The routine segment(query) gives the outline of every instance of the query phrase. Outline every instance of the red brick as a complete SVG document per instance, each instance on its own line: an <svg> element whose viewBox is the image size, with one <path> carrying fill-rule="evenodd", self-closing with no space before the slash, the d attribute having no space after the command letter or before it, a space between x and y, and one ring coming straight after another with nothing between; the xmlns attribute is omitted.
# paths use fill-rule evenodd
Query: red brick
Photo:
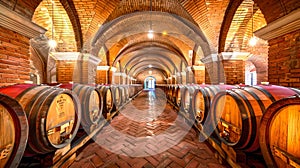
<svg viewBox="0 0 300 168"><path fill-rule="evenodd" d="M159 163L154 157L150 156L149 156L145 158L148 162L149 161L152 165L156 167Z"/></svg>
<svg viewBox="0 0 300 168"><path fill-rule="evenodd" d="M194 159L190 161L185 168L194 168L198 166L200 164L202 164L204 163L200 163L198 160Z"/></svg>
<svg viewBox="0 0 300 168"><path fill-rule="evenodd" d="M121 159L120 159L116 161L116 164L121 167L127 168L131 168L131 166L125 161Z"/></svg>
<svg viewBox="0 0 300 168"><path fill-rule="evenodd" d="M91 160L93 164L97 167L98 167L104 164L100 157L97 155L96 155L92 157Z"/></svg>

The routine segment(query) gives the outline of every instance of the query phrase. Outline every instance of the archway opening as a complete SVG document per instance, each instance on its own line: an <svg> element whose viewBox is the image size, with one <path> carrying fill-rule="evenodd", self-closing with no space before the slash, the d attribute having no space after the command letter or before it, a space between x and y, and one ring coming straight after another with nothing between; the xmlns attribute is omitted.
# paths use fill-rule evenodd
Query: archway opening
<svg viewBox="0 0 300 168"><path fill-rule="evenodd" d="M257 73L255 65L251 62L250 61L246 61L245 74L245 84L248 85L256 85L257 83Z"/></svg>
<svg viewBox="0 0 300 168"><path fill-rule="evenodd" d="M156 80L156 78L152 76L148 76L144 81L144 90L155 90Z"/></svg>

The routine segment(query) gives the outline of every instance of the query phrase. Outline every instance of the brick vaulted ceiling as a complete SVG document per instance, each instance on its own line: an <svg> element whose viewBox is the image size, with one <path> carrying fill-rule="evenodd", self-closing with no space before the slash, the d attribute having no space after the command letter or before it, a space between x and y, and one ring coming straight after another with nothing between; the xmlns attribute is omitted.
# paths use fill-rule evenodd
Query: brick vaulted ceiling
<svg viewBox="0 0 300 168"><path fill-rule="evenodd" d="M100 57L102 60L101 64L111 66L116 63L116 59L123 66L136 55L139 56L147 53L149 57L152 55L156 57L165 56L172 60L173 64L162 58L157 60L162 60L169 69L173 73L182 69L181 65L189 66L199 64L201 58L210 54L217 53L224 51L245 51L247 39L251 33L249 24L252 17L250 0L53 0L55 5L54 12L54 20L52 17L52 0L33 0L29 1L25 0L0 0L0 3L14 11L21 14L48 29L47 35L50 39L52 35L52 18L54 21L54 28L55 38L59 43L58 51L71 51L88 52ZM255 30L283 16L288 14L300 6L299 0L254 0L255 4L255 11L254 16L256 25L253 30ZM146 35L149 28L149 23L151 23L154 30L154 38L149 40ZM189 58L188 50L194 50L193 57ZM152 13L152 19L148 14ZM119 18L119 22L115 21Z"/></svg>

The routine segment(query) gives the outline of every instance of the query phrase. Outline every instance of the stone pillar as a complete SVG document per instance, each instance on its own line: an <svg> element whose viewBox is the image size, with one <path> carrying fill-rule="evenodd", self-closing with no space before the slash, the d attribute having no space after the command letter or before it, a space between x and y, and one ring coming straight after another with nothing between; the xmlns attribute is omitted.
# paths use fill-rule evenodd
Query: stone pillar
<svg viewBox="0 0 300 168"><path fill-rule="evenodd" d="M177 72L174 76L174 77L176 80L175 79L176 83L177 84L183 83L182 82L182 77L180 72Z"/></svg>
<svg viewBox="0 0 300 168"><path fill-rule="evenodd" d="M205 83L210 84L217 84L221 83L230 84L236 84L245 83L245 61L250 55L250 53L246 52L223 52L219 54L218 55L214 54L213 54L202 59L201 60L205 65Z"/></svg>
<svg viewBox="0 0 300 168"><path fill-rule="evenodd" d="M195 83L195 76L193 72L192 67L188 66L190 67L188 67L185 69L186 75L186 80L187 78L186 82L189 84Z"/></svg>
<svg viewBox="0 0 300 168"><path fill-rule="evenodd" d="M182 71L181 74L181 84L187 84L187 76L185 71Z"/></svg>
<svg viewBox="0 0 300 168"><path fill-rule="evenodd" d="M219 64L219 58L217 54L212 54L210 55L205 57L201 59L205 66L205 83L210 84L218 84L223 80L224 76L223 70L222 69Z"/></svg>
<svg viewBox="0 0 300 168"><path fill-rule="evenodd" d="M100 60L100 59L92 55L87 53L71 52L54 52L52 53L51 53L56 61L57 75L57 82L61 83L65 83L72 82L86 84L92 84L96 83L96 75L97 65L99 64Z"/></svg>

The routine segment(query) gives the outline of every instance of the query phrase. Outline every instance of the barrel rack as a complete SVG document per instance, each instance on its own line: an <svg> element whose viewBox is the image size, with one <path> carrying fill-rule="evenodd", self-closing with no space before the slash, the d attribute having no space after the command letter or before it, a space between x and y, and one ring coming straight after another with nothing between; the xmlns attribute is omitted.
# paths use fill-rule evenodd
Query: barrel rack
<svg viewBox="0 0 300 168"><path fill-rule="evenodd" d="M141 92L140 90L138 93L137 93L133 96L125 103L121 105L118 109L112 112L110 112L110 114L107 118L102 121L100 125L93 131L89 134L87 134L83 132L78 131L79 136L78 138L73 140L69 145L63 148L59 149L52 153L46 155L40 156L36 156L35 160L39 161L40 166L46 167L61 168L66 168L70 166L75 160L77 155L77 151L89 142L93 137L97 135L97 134L100 130L111 122L114 117L118 115L120 110L124 108L128 103L138 96ZM31 165L32 158L28 158L28 161L26 158L22 158L25 160L22 160L19 166L22 167L30 167Z"/></svg>
<svg viewBox="0 0 300 168"><path fill-rule="evenodd" d="M168 98L168 102L178 113L179 114L183 116L189 124L193 124L194 128L198 130L199 136L205 137L207 145L214 151L215 158L216 157L221 164L227 164L235 168L249 168L253 166L257 168L265 168L266 166L264 162L263 157L261 154L254 153L249 155L248 153L247 155L242 151L238 151L228 146L221 142L213 136L209 136L204 133L203 132L196 124L193 120L192 120L182 111L170 100ZM251 166L250 167L249 162L251 162Z"/></svg>

